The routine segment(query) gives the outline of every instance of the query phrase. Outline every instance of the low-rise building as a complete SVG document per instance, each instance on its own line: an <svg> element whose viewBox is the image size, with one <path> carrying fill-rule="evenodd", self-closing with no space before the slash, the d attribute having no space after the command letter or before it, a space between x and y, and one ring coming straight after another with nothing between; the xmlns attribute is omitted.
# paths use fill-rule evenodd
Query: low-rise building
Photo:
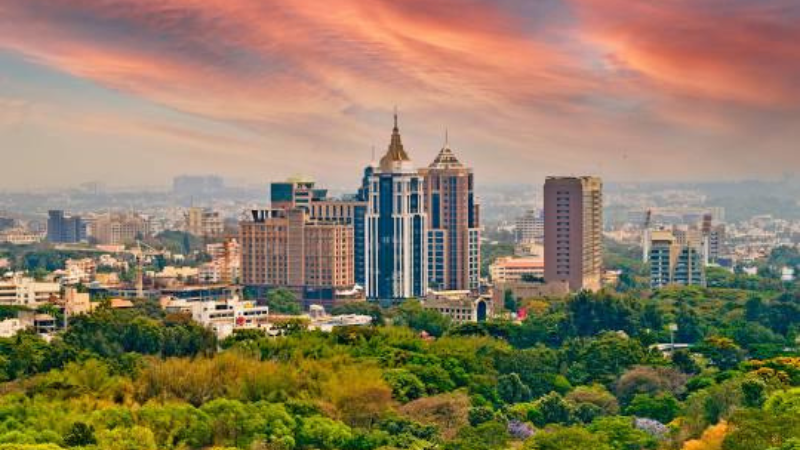
<svg viewBox="0 0 800 450"><path fill-rule="evenodd" d="M167 306L167 310L176 308L190 311L193 319L200 324L209 328L214 331L218 338L222 339L230 335L237 329L262 329L266 332L270 325L268 320L269 316L269 306L259 306L253 302L235 299L219 301L190 302L178 300Z"/></svg>
<svg viewBox="0 0 800 450"><path fill-rule="evenodd" d="M492 297L474 295L469 291L431 291L422 303L423 308L434 310L450 318L454 323L479 322L485 321L494 315Z"/></svg>
<svg viewBox="0 0 800 450"><path fill-rule="evenodd" d="M57 283L45 282L38 282L32 278L26 277L21 274L13 274L0 280L0 305L7 305L35 307L46 302L52 297L60 297L61 286Z"/></svg>
<svg viewBox="0 0 800 450"><path fill-rule="evenodd" d="M544 260L540 258L524 257L526 258L510 257L503 257L497 259L489 268L491 278L494 283L505 283L522 281L528 279L543 279L544 275Z"/></svg>

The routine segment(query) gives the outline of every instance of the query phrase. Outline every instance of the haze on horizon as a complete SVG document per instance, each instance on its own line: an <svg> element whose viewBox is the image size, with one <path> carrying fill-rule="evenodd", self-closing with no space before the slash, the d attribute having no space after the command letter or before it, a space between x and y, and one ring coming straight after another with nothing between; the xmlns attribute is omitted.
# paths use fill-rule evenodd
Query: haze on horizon
<svg viewBox="0 0 800 450"><path fill-rule="evenodd" d="M374 146L380 155L388 145L393 105L399 106L403 141L418 167L428 164L441 146L446 127L457 155L476 169L479 182L537 182L548 174L598 174L609 180L698 180L776 178L800 166L800 4L795 0L667 0L656 2L613 0L339 0L325 1L175 0L0 0L0 159L4 168L0 189L27 189L101 180L110 185L165 185L174 174L211 173L256 183L301 173L338 186L354 185Z"/></svg>

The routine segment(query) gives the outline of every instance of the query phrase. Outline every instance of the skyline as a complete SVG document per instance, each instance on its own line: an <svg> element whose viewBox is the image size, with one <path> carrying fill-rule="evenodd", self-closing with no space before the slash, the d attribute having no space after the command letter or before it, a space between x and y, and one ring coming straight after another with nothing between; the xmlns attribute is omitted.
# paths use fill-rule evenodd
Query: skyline
<svg viewBox="0 0 800 450"><path fill-rule="evenodd" d="M543 182L545 174L594 174L610 181L686 181L778 178L800 162L795 143L800 141L800 49L791 43L800 40L800 6L788 0L673 0L651 4L628 4L618 0L547 0L539 2L471 0L410 1L344 0L328 3L173 0L158 3L136 0L78 0L66 6L53 0L0 1L0 146L5 161L16 168L0 179L0 190L72 186L91 179L124 186L165 185L174 175L212 173L257 184L305 173L331 186L352 186L373 153L382 154L389 142L392 108L397 103L405 144L417 168L427 166L442 146L448 128L452 147L475 171L480 184Z"/></svg>

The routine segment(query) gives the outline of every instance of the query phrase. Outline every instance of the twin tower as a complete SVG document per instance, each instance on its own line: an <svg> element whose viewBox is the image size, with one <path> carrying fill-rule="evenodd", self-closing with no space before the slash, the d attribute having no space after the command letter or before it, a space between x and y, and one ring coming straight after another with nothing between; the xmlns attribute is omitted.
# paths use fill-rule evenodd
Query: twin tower
<svg viewBox="0 0 800 450"><path fill-rule="evenodd" d="M480 256L479 207L475 200L473 172L456 158L447 141L433 162L426 168L417 170L403 146L395 113L393 130L387 151L378 164L373 163L365 169L358 199L366 203L363 239L363 273L356 273L356 279L365 286L367 298L386 304L395 303L410 298L425 296L428 289L474 291L479 288ZM356 246L362 244L356 239Z"/></svg>

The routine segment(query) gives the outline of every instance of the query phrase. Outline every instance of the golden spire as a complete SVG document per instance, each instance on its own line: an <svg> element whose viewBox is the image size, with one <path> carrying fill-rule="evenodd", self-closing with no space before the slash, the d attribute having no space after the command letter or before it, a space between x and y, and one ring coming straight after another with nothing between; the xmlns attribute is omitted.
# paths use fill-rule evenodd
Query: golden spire
<svg viewBox="0 0 800 450"><path fill-rule="evenodd" d="M411 161L404 149L398 127L397 109L395 105L394 120L394 125L388 150L381 160L381 165L382 169L387 170L396 162Z"/></svg>

